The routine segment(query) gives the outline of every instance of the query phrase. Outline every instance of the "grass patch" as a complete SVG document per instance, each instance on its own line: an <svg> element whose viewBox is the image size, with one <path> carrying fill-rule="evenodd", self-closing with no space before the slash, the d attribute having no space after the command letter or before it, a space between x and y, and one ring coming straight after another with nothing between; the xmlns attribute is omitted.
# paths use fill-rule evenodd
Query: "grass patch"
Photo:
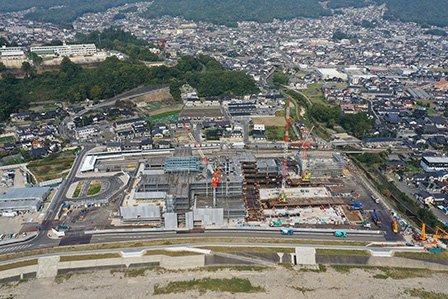
<svg viewBox="0 0 448 299"><path fill-rule="evenodd" d="M179 115L182 110L176 110L178 109L172 111L168 111L152 115L148 116L148 119L150 123L164 122L168 122L177 120Z"/></svg>
<svg viewBox="0 0 448 299"><path fill-rule="evenodd" d="M68 273L66 274L58 275L55 277L55 281L58 285L59 284L63 283L71 278L74 274L72 273Z"/></svg>
<svg viewBox="0 0 448 299"><path fill-rule="evenodd" d="M292 286L292 288L300 292L302 292L303 295L304 293L314 291L314 289L310 288L302 287Z"/></svg>
<svg viewBox="0 0 448 299"><path fill-rule="evenodd" d="M276 141L284 140L285 130L285 128L283 127L272 126L268 126L264 129L266 129L265 133L268 140L278 140Z"/></svg>
<svg viewBox="0 0 448 299"><path fill-rule="evenodd" d="M75 151L67 151L51 155L50 156L40 160L31 161L27 166L30 171L34 174L39 182L60 178L64 176L66 171L70 169L75 159Z"/></svg>
<svg viewBox="0 0 448 299"><path fill-rule="evenodd" d="M279 252L288 253L294 253L296 249L292 248L287 248L265 247L242 247L222 246L206 246L202 247L197 247L203 249L208 249L217 252L246 252L267 253L275 253Z"/></svg>
<svg viewBox="0 0 448 299"><path fill-rule="evenodd" d="M147 250L144 255L148 256L149 255L165 255L175 257L183 256L202 255L202 254L197 252L183 251L177 251L159 250Z"/></svg>
<svg viewBox="0 0 448 299"><path fill-rule="evenodd" d="M21 261L3 265L0 265L0 271L8 270L13 269L24 267L26 266L37 265L38 261L37 259L33 259L31 260Z"/></svg>
<svg viewBox="0 0 448 299"><path fill-rule="evenodd" d="M355 250L337 249L316 249L316 254L319 255L337 255L356 256L370 256L370 254L368 251L364 250Z"/></svg>
<svg viewBox="0 0 448 299"><path fill-rule="evenodd" d="M101 190L102 186L101 182L96 181L92 181L89 185L87 192L88 197L89 196L92 196L98 194Z"/></svg>
<svg viewBox="0 0 448 299"><path fill-rule="evenodd" d="M448 294L444 293L440 293L432 291L427 291L423 289L419 289L413 288L415 289L410 289L405 291L405 293L413 297L417 297L423 299L448 299Z"/></svg>
<svg viewBox="0 0 448 299"><path fill-rule="evenodd" d="M78 198L83 187L84 183L81 181L82 182L78 182L75 190L72 197L74 198Z"/></svg>
<svg viewBox="0 0 448 299"><path fill-rule="evenodd" d="M241 271L256 271L256 272L268 270L273 268L264 266L260 266L240 265L236 265L234 266L209 266L202 269L204 269L209 272L216 272L222 270Z"/></svg>
<svg viewBox="0 0 448 299"><path fill-rule="evenodd" d="M300 272L309 272L320 273L325 272L327 271L327 267L325 265L321 264L319 264L317 269L312 268L308 268L304 267L299 269Z"/></svg>
<svg viewBox="0 0 448 299"><path fill-rule="evenodd" d="M7 143L15 143L15 138L12 136L6 136L4 137L0 137L0 144Z"/></svg>
<svg viewBox="0 0 448 299"><path fill-rule="evenodd" d="M187 291L197 290L202 294L208 291L220 292L241 293L246 293L265 292L264 288L255 286L254 287L248 279L233 278L229 279L217 279L205 278L203 279L196 279L185 281L170 282L166 286L162 287L158 285L154 285L154 295L177 293L183 293Z"/></svg>
<svg viewBox="0 0 448 299"><path fill-rule="evenodd" d="M329 104L326 100L323 93L321 89L323 85L322 83L316 83L314 84L310 84L307 89L302 90L303 94L308 97L313 104L320 104L328 106Z"/></svg>
<svg viewBox="0 0 448 299"><path fill-rule="evenodd" d="M128 269L120 270L112 270L109 272L113 275L116 273L123 273L125 277L133 278L137 277L141 277L144 276L146 271L152 269L148 267L145 268Z"/></svg>
<svg viewBox="0 0 448 299"><path fill-rule="evenodd" d="M75 255L61 256L60 259L61 262L79 261L86 260L96 260L100 259L117 258L121 257L119 253L105 253L103 254L79 255Z"/></svg>
<svg viewBox="0 0 448 299"><path fill-rule="evenodd" d="M431 259L448 259L448 252L446 251L440 253L420 252L395 252L393 256L407 258L412 258Z"/></svg>
<svg viewBox="0 0 448 299"><path fill-rule="evenodd" d="M379 271L383 273L379 273L375 274L371 277L378 279L386 279L390 278L396 280L406 279L411 278L424 278L431 277L437 273L448 273L447 271L435 271L427 269L409 268L400 268L382 267L363 265L332 265L332 268L336 271L340 273L349 273L353 269L361 269L366 271L373 270Z"/></svg>

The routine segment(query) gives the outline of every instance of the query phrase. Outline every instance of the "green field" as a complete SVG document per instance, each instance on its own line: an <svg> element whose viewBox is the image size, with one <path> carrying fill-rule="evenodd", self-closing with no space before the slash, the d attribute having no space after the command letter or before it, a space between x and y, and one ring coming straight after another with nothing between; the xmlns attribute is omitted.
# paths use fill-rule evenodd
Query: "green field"
<svg viewBox="0 0 448 299"><path fill-rule="evenodd" d="M267 126L266 129L266 136L268 140L272 140L283 141L285 137L285 127L281 126L282 127L272 126Z"/></svg>
<svg viewBox="0 0 448 299"><path fill-rule="evenodd" d="M7 143L13 143L15 142L15 138L12 136L8 136L4 137L0 137L0 144Z"/></svg>
<svg viewBox="0 0 448 299"><path fill-rule="evenodd" d="M34 174L39 182L60 178L66 175L66 171L70 169L75 159L75 151L66 151L47 157L43 159L30 162L27 166L30 171Z"/></svg>
<svg viewBox="0 0 448 299"><path fill-rule="evenodd" d="M327 102L322 91L323 84L321 83L313 83L315 84L310 84L307 89L302 90L302 93L308 97L313 104L316 104L329 105L328 100Z"/></svg>
<svg viewBox="0 0 448 299"><path fill-rule="evenodd" d="M80 194L84 183L82 182L78 182L75 190L72 197L74 198L78 198Z"/></svg>
<svg viewBox="0 0 448 299"><path fill-rule="evenodd" d="M60 258L60 262L80 261L83 260L93 260L104 259L115 258L119 258L121 257L119 253L106 253L102 254L93 254L77 255L61 256Z"/></svg>
<svg viewBox="0 0 448 299"><path fill-rule="evenodd" d="M185 281L169 282L166 286L162 287L158 285L155 285L154 290L154 295L177 293L183 293L187 291L196 290L203 294L208 291L220 292L241 293L246 293L265 292L264 288L252 285L248 279L235 278L227 279L217 279L206 278L202 279L196 279Z"/></svg>
<svg viewBox="0 0 448 299"><path fill-rule="evenodd" d="M88 188L87 193L88 196L92 196L98 194L101 190L102 186L101 182L94 181L90 183Z"/></svg>
<svg viewBox="0 0 448 299"><path fill-rule="evenodd" d="M178 119L179 113L182 111L180 110L172 110L174 111L169 111L158 114L152 115L150 117L149 115L147 120L151 123L155 123L162 122L162 123L175 121Z"/></svg>

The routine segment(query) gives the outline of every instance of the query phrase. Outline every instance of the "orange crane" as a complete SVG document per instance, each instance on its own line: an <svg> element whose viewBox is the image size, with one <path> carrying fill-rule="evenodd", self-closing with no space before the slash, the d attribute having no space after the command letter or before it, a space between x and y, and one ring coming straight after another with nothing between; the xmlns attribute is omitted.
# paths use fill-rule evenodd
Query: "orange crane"
<svg viewBox="0 0 448 299"><path fill-rule="evenodd" d="M301 154L302 162L301 173L302 181L310 181L312 180L310 172L306 173L305 172L304 170L307 159L307 152L310 147L311 147L312 143L311 139L310 141L311 134L315 127L314 125L309 132L307 138L303 141L302 146L302 150Z"/></svg>
<svg viewBox="0 0 448 299"><path fill-rule="evenodd" d="M191 131L186 124L183 124L184 129L187 131L187 134L190 140L192 141L196 148L200 156L203 160L206 166L207 170L211 173L212 177L212 181L213 203L213 207L216 207L216 189L217 189L220 182L221 174L221 170L219 167L215 170L213 166L209 163L207 158L204 154L199 143L196 140L191 132Z"/></svg>
<svg viewBox="0 0 448 299"><path fill-rule="evenodd" d="M289 133L290 111L290 107L291 99L292 98L288 97L288 104L286 108L286 113L285 117L286 121L285 128L285 143L283 155L283 159L282 180L282 184L281 189L278 200L280 202L285 202L287 201L287 197L285 191L286 187L287 165L288 154L289 142Z"/></svg>

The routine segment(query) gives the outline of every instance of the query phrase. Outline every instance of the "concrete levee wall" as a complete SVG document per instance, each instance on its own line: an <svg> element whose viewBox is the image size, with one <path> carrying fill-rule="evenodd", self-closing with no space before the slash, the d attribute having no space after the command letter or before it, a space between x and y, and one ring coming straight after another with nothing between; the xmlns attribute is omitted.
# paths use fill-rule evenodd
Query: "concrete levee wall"
<svg viewBox="0 0 448 299"><path fill-rule="evenodd" d="M359 265L370 266L386 267L409 268L427 269L434 270L448 270L448 265L443 261L414 259L398 257L377 257L367 256L333 255L316 255L316 263L321 264Z"/></svg>
<svg viewBox="0 0 448 299"><path fill-rule="evenodd" d="M99 259L71 261L55 261L56 265L49 264L45 259L55 258L59 260L59 256L46 257L39 260L39 264L0 271L0 282L16 281L24 278L45 277L49 277L48 275L62 274L77 271L90 271L112 269L119 269L145 267L151 267L160 266L169 269L187 269L201 267L205 267L205 255L180 256L176 257L163 255L145 255L147 256L126 257ZM41 270L46 267L50 268L56 267L50 271L47 269ZM45 272L46 275L38 275L40 272Z"/></svg>
<svg viewBox="0 0 448 299"><path fill-rule="evenodd" d="M31 266L26 266L18 268L11 269L0 271L0 281L2 281L9 278L16 277L19 279L24 278L29 274L34 273L36 273L38 269L38 265L29 265Z"/></svg>

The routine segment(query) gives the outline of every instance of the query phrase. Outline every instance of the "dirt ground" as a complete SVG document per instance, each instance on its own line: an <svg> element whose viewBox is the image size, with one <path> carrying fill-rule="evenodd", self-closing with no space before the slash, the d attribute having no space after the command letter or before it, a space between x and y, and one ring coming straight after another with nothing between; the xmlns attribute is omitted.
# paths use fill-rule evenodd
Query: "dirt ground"
<svg viewBox="0 0 448 299"><path fill-rule="evenodd" d="M277 117L252 117L252 119L253 123L258 124L263 124L266 126L276 126L281 127L285 126L286 122L285 118L283 117L279 117L275 116Z"/></svg>
<svg viewBox="0 0 448 299"><path fill-rule="evenodd" d="M329 269L325 272L315 272L292 270L281 267L258 271L219 270L215 272L202 271L163 271L147 270L144 276L125 277L123 273L117 273L111 274L111 271L101 271L85 274L75 274L71 276L64 276L54 280L32 280L19 283L6 284L0 287L0 299L7 299L62 298L67 299L92 298L213 298L296 298L416 298L411 296L410 290L422 290L436 294L438 298L447 298L443 295L448 294L447 273L437 274L427 277L403 279L379 279L374 277L378 270L371 270L353 269L347 273L337 272L333 269ZM262 286L266 292L252 293L225 293L209 292L202 294L196 291L188 291L181 294L153 295L154 285L165 286L168 282L207 278L248 278L254 286Z"/></svg>

